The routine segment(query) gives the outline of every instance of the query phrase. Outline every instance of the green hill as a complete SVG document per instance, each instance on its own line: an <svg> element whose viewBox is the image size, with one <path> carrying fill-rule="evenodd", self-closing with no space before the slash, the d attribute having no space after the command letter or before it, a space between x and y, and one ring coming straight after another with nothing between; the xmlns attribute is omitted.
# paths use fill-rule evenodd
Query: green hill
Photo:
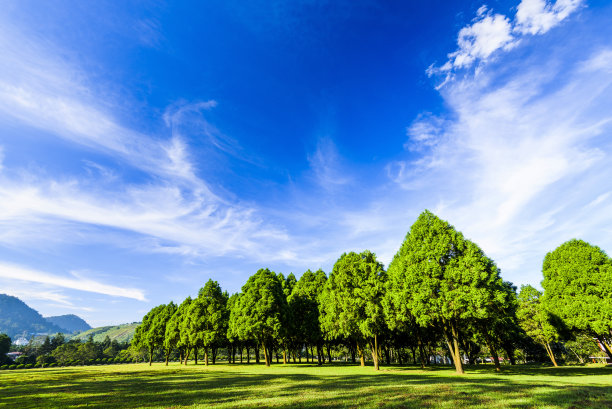
<svg viewBox="0 0 612 409"><path fill-rule="evenodd" d="M69 334L77 331L85 331L91 329L91 326L85 321L81 318L73 314L69 314L65 315L48 317L45 317L46 320L55 325L66 330Z"/></svg>
<svg viewBox="0 0 612 409"><path fill-rule="evenodd" d="M119 342L124 342L129 341L133 338L136 327L140 324L140 321L128 324L123 324L115 326L108 326L93 328L83 332L78 333L71 337L73 339L87 340L91 335L95 341L102 342L107 335L112 340L116 340Z"/></svg>
<svg viewBox="0 0 612 409"><path fill-rule="evenodd" d="M19 336L23 335L27 337L38 334L52 334L60 332L66 332L66 330L44 319L39 312L33 309L16 297L4 294L0 294L0 333L6 333L13 339Z"/></svg>

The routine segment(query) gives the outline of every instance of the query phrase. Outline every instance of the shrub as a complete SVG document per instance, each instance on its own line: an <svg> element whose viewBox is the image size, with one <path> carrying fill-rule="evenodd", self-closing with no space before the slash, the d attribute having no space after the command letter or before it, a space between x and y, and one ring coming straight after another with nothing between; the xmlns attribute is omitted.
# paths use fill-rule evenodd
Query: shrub
<svg viewBox="0 0 612 409"><path fill-rule="evenodd" d="M18 364L17 366L16 364L16 369L22 369L26 366L23 364Z"/></svg>
<svg viewBox="0 0 612 409"><path fill-rule="evenodd" d="M13 364L9 366L9 369L13 370L11 369L16 369L17 365Z"/></svg>
<svg viewBox="0 0 612 409"><path fill-rule="evenodd" d="M25 364L25 368L28 369L32 368L34 365L30 363L31 364Z"/></svg>
<svg viewBox="0 0 612 409"><path fill-rule="evenodd" d="M0 365L0 370L4 370L8 369L9 365L2 365L1 367Z"/></svg>
<svg viewBox="0 0 612 409"><path fill-rule="evenodd" d="M50 367L56 367L59 365L56 363L51 363L47 366Z"/></svg>

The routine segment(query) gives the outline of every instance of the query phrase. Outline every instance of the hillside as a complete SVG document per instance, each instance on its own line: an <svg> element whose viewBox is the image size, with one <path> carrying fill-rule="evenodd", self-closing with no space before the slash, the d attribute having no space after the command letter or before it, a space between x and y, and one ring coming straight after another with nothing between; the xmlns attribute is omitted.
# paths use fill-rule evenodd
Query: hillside
<svg viewBox="0 0 612 409"><path fill-rule="evenodd" d="M87 340L91 334L94 340L100 342L108 335L111 340L116 340L119 342L124 342L129 341L133 338L136 327L141 323L136 322L135 323L123 324L116 326L107 326L94 328L74 335L71 339L76 339Z"/></svg>
<svg viewBox="0 0 612 409"><path fill-rule="evenodd" d="M26 337L36 334L45 333L53 334L59 332L67 332L64 329L48 321L37 311L33 309L16 297L4 294L0 294L0 333L6 333L13 339L26 333Z"/></svg>
<svg viewBox="0 0 612 409"><path fill-rule="evenodd" d="M46 320L55 325L66 330L67 333L72 333L77 332L86 331L92 328L86 321L79 317L73 314L68 314L66 315L45 317Z"/></svg>

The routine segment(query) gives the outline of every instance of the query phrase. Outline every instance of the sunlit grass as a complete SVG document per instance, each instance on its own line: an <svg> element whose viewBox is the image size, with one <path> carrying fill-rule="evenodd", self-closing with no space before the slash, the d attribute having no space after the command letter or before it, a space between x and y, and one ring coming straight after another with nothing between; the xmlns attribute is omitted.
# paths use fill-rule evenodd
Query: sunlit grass
<svg viewBox="0 0 612 409"><path fill-rule="evenodd" d="M148 408L191 407L195 408L312 407L336 408L421 407L459 408L466 407L495 408L512 407L555 408L612 408L612 369L601 366L552 368L546 367L506 367L502 373L496 374L490 366L469 368L466 375L458 377L450 367L434 367L423 370L413 367L384 367L377 373L371 367L346 366L277 365L267 368L261 365L194 365L182 366L175 363L167 367L158 363L150 367L146 364L119 365L0 371L0 406L26 408L100 407Z"/></svg>

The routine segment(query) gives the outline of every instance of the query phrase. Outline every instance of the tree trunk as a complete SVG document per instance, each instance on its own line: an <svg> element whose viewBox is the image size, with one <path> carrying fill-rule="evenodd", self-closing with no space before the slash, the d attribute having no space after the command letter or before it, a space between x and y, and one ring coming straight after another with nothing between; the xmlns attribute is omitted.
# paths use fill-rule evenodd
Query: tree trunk
<svg viewBox="0 0 612 409"><path fill-rule="evenodd" d="M554 356L554 354L551 347L549 343L545 343L547 344L544 344L546 350L554 366L554 367L558 367L558 365Z"/></svg>
<svg viewBox="0 0 612 409"><path fill-rule="evenodd" d="M250 350L248 345L246 345L246 350L247 360L247 364L250 364Z"/></svg>
<svg viewBox="0 0 612 409"><path fill-rule="evenodd" d="M204 349L205 357L205 366L208 366L209 362L208 353L208 348L206 348Z"/></svg>
<svg viewBox="0 0 612 409"><path fill-rule="evenodd" d="M214 365L216 364L216 360L218 351L218 348L216 347L212 347L212 364Z"/></svg>
<svg viewBox="0 0 612 409"><path fill-rule="evenodd" d="M324 358L322 353L322 349L320 344L317 344L317 357L318 365L321 366L324 361Z"/></svg>
<svg viewBox="0 0 612 409"><path fill-rule="evenodd" d="M194 349L194 362L196 366L198 363L198 349L196 346Z"/></svg>
<svg viewBox="0 0 612 409"><path fill-rule="evenodd" d="M240 350L240 364L243 364L243 348L241 345Z"/></svg>
<svg viewBox="0 0 612 409"><path fill-rule="evenodd" d="M456 370L457 374L464 374L460 353L458 339L458 332L454 324L449 323L446 329L446 340L448 348Z"/></svg>
<svg viewBox="0 0 612 409"><path fill-rule="evenodd" d="M510 345L505 345L503 348L508 356L508 358L510 362L511 365L516 365L516 361L514 355L514 348Z"/></svg>
<svg viewBox="0 0 612 409"><path fill-rule="evenodd" d="M149 366L153 365L152 364L153 348L154 347L150 347L149 354Z"/></svg>
<svg viewBox="0 0 612 409"><path fill-rule="evenodd" d="M270 357L268 353L268 349L264 343L262 343L262 344L264 351L265 364L268 368L270 365ZM258 352L259 354L259 351Z"/></svg>
<svg viewBox="0 0 612 409"><path fill-rule="evenodd" d="M327 347L328 361L331 365L332 361L331 352L331 348L329 344L327 344Z"/></svg>
<svg viewBox="0 0 612 409"><path fill-rule="evenodd" d="M283 350L283 363L284 365L287 364L287 351L285 347Z"/></svg>
<svg viewBox="0 0 612 409"><path fill-rule="evenodd" d="M356 344L356 348L358 353L360 357L360 366L365 366L365 357L364 352L360 346L358 342Z"/></svg>
<svg viewBox="0 0 612 409"><path fill-rule="evenodd" d="M488 334L487 335L485 331L485 337L487 345L488 346L491 353L492 353L492 357L494 361L495 369L497 372L501 371L501 368L498 356L498 354L493 342Z"/></svg>
<svg viewBox="0 0 612 409"><path fill-rule="evenodd" d="M371 351L375 370L379 370L379 352L378 348L377 335L375 335L374 338L373 343L371 340L370 343Z"/></svg>
<svg viewBox="0 0 612 409"><path fill-rule="evenodd" d="M386 360L386 364L388 365L392 364L391 363L390 351L389 348L385 347L384 346L384 351Z"/></svg>
<svg viewBox="0 0 612 409"><path fill-rule="evenodd" d="M260 362L260 353L261 353L260 349L260 345L258 344L257 343L255 350L255 356L256 364L259 364Z"/></svg>
<svg viewBox="0 0 612 409"><path fill-rule="evenodd" d="M191 350L192 349L188 348L186 350L185 356L185 360L184 364L187 365L188 360Z"/></svg>

